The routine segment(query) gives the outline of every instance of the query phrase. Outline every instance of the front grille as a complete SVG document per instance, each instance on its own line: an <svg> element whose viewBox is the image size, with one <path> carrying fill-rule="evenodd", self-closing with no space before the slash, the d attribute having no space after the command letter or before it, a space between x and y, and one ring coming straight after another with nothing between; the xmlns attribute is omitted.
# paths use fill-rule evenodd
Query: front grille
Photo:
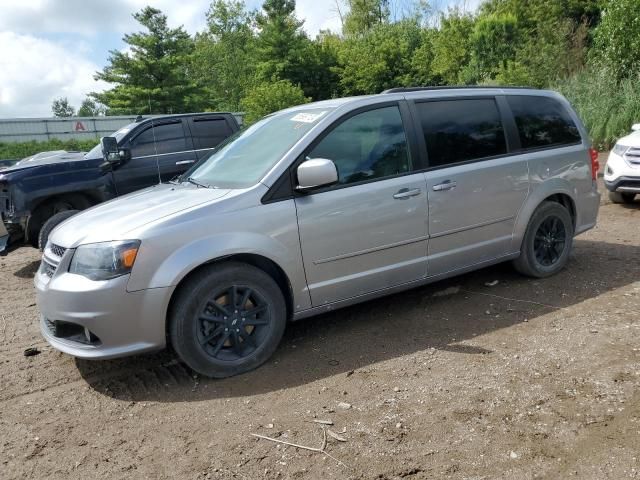
<svg viewBox="0 0 640 480"><path fill-rule="evenodd" d="M632 166L637 167L635 166L640 167L640 148L635 147L631 147L627 151L624 156L628 163Z"/></svg>
<svg viewBox="0 0 640 480"><path fill-rule="evenodd" d="M58 267L49 263L45 260L43 258L41 265L41 272L43 273L50 278L53 277L54 274L57 268Z"/></svg>
<svg viewBox="0 0 640 480"><path fill-rule="evenodd" d="M50 246L50 250L54 255L58 257L62 257L66 251L66 248L59 246L60 245L51 244Z"/></svg>

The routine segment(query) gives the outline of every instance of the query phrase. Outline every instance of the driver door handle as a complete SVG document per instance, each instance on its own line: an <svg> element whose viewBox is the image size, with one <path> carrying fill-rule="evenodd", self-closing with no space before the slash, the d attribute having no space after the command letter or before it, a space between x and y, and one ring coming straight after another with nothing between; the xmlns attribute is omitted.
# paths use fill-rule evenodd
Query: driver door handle
<svg viewBox="0 0 640 480"><path fill-rule="evenodd" d="M177 165L183 165L195 163L195 160L181 160L183 161L178 161L174 163Z"/></svg>
<svg viewBox="0 0 640 480"><path fill-rule="evenodd" d="M447 180L442 183L433 186L432 189L435 191L446 191L454 189L457 185L456 181Z"/></svg>
<svg viewBox="0 0 640 480"><path fill-rule="evenodd" d="M407 199L411 197L419 195L422 191L418 188L412 189L403 188L393 195L394 200L395 199Z"/></svg>

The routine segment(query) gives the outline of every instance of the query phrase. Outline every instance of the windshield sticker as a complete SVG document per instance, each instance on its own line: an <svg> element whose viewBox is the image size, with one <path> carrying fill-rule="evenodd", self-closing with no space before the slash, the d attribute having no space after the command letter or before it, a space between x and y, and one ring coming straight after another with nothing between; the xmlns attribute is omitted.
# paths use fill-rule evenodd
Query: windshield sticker
<svg viewBox="0 0 640 480"><path fill-rule="evenodd" d="M317 113L299 113L294 116L290 120L294 122L313 123L328 112L322 111Z"/></svg>

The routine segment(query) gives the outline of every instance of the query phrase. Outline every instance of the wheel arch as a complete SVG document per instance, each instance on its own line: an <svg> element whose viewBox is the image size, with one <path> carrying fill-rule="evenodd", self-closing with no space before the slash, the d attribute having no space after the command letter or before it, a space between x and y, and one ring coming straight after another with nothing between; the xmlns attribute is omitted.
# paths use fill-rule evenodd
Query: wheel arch
<svg viewBox="0 0 640 480"><path fill-rule="evenodd" d="M172 312L173 306L183 285L198 272L211 265L220 264L227 262L233 261L250 265L263 271L273 279L280 289L284 297L287 310L287 320L293 318L294 306L293 293L291 283L283 268L271 259L262 255L253 253L235 253L215 258L200 264L189 271L179 281L173 291L166 310L165 329L168 334L169 326L169 316Z"/></svg>
<svg viewBox="0 0 640 480"><path fill-rule="evenodd" d="M548 186L538 188L526 201L516 220L511 248L512 253L521 251L522 243L527 227L536 209L544 202L553 202L558 203L568 209L575 230L577 224L578 216L576 205L575 193L567 183L563 182L559 182Z"/></svg>
<svg viewBox="0 0 640 480"><path fill-rule="evenodd" d="M32 200L31 203L30 214L27 221L26 230L27 241L31 240L33 236L38 234L39 230L47 219L46 214L46 209L61 200L76 201L78 210L82 210L95 205L101 202L101 196L99 191L95 190L80 190L68 192L47 194Z"/></svg>

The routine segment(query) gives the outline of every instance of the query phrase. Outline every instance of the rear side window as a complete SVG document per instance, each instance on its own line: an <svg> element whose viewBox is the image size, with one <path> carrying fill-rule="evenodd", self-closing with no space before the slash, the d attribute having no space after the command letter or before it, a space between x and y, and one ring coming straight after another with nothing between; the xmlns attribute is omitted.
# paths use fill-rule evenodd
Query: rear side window
<svg viewBox="0 0 640 480"><path fill-rule="evenodd" d="M410 162L405 133L400 112L397 106L391 106L367 111L353 116L342 122L321 140L308 156L312 158L324 158L332 160L337 167L340 184L347 184L387 177L410 171Z"/></svg>
<svg viewBox="0 0 640 480"><path fill-rule="evenodd" d="M218 145L224 140L232 134L232 131L224 118L211 119L207 118L203 119L196 118L192 120L191 129L196 149L203 149L212 148Z"/></svg>
<svg viewBox="0 0 640 480"><path fill-rule="evenodd" d="M441 166L505 154L507 152L505 136L496 102L492 97L485 99L469 99L425 102L416 104L428 152L429 166Z"/></svg>
<svg viewBox="0 0 640 480"><path fill-rule="evenodd" d="M555 99L537 96L507 96L507 100L515 118L521 141L521 148L526 149L531 149L580 143L581 139L580 133L565 107Z"/></svg>
<svg viewBox="0 0 640 480"><path fill-rule="evenodd" d="M131 153L133 157L179 152L186 150L186 140L183 129L182 122L176 122L176 123L157 125L150 127L134 138L131 143Z"/></svg>

